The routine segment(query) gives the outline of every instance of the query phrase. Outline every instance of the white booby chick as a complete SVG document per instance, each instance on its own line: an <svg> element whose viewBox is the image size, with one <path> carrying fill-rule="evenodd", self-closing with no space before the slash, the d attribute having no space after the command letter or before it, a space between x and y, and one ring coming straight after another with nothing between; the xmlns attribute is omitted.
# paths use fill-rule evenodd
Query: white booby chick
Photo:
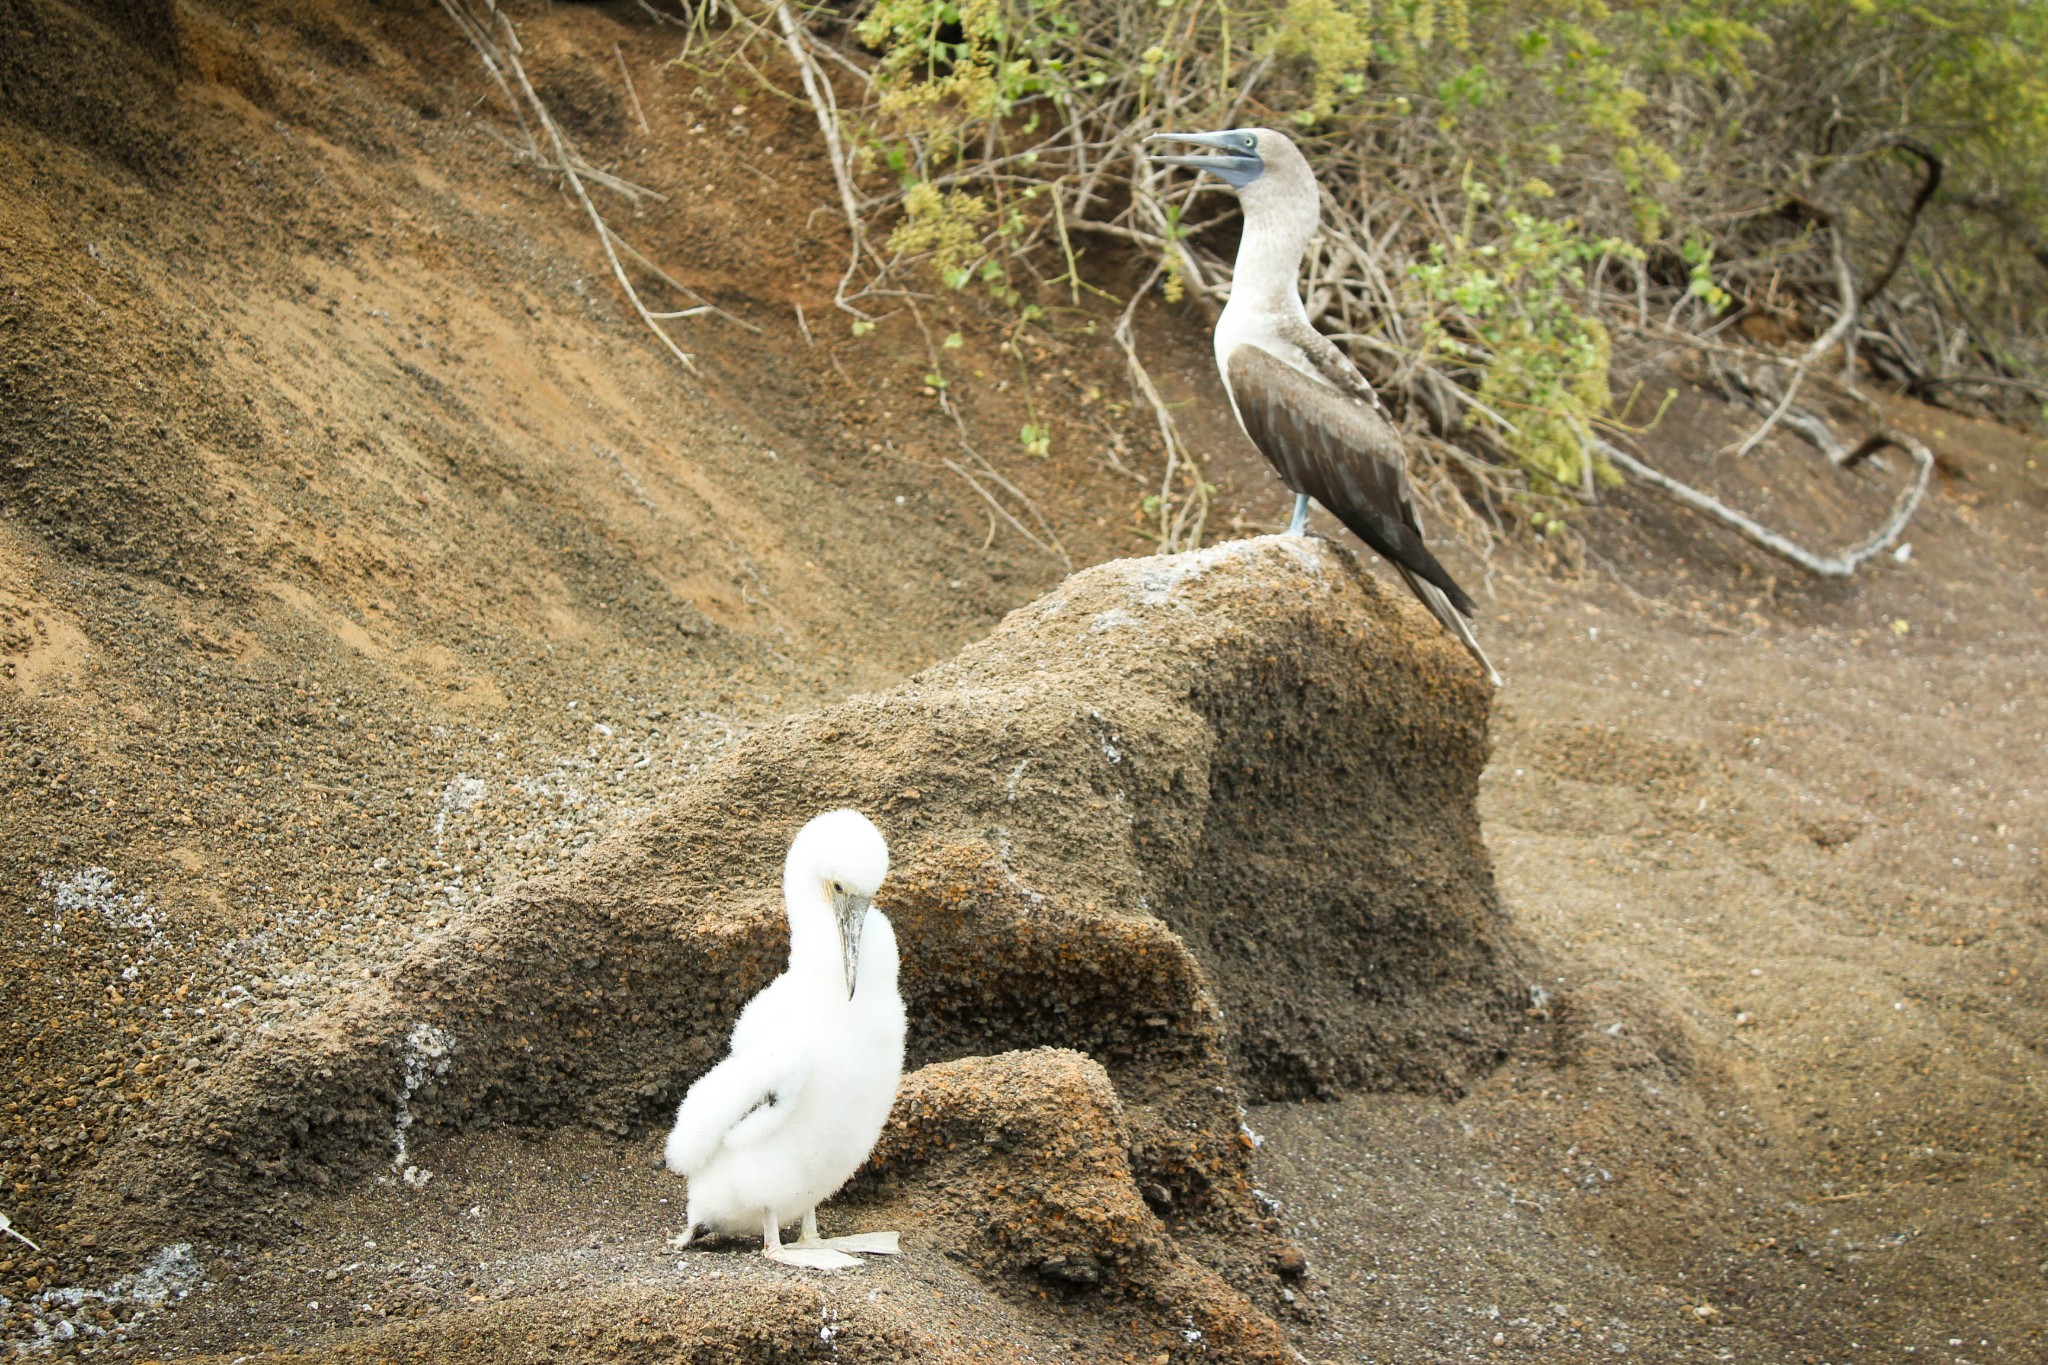
<svg viewBox="0 0 2048 1365"><path fill-rule="evenodd" d="M767 1258L807 1268L840 1268L859 1264L847 1251L894 1253L898 1248L894 1232L820 1240L815 1206L838 1190L870 1154L888 1118L902 1073L906 1017L898 986L898 951L891 923L871 902L889 868L886 842L866 816L838 809L812 819L794 839L784 867L784 893L791 932L788 969L747 1004L733 1029L729 1056L690 1087L665 1146L666 1165L688 1179L687 1226L675 1243L686 1246L699 1228L734 1234L761 1233ZM787 1248L780 1243L780 1227L801 1220L800 1239Z"/></svg>
<svg viewBox="0 0 2048 1365"><path fill-rule="evenodd" d="M1426 607L1463 643L1497 687L1501 681L1466 621L1475 605L1426 546L1406 475L1403 444L1368 382L1339 347L1310 324L1297 286L1301 260L1320 221L1320 196L1312 169L1289 137L1272 129L1242 128L1220 132L1157 135L1153 138L1213 147L1219 155L1158 157L1159 162L1208 170L1237 191L1243 206L1243 229L1229 299L1214 331L1214 350L1225 388L1242 428L1298 497L1288 534L1302 534L1310 498L1320 503L1394 567Z"/></svg>

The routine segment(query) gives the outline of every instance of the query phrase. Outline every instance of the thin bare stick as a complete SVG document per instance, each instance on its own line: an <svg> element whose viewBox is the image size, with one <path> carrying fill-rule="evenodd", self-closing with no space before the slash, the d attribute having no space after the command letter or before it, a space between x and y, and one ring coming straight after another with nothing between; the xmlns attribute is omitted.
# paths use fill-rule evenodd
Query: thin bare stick
<svg viewBox="0 0 2048 1365"><path fill-rule="evenodd" d="M1777 406L1768 414L1764 422L1739 444L1733 452L1737 457L1747 456L1785 416L1809 367L1841 341L1855 325L1858 313L1858 299L1852 271L1849 265L1840 228L1831 221L1828 225L1832 240L1832 254L1840 291L1841 307L1835 322L1816 339L1800 359L1792 364L1792 372Z"/></svg>
<svg viewBox="0 0 2048 1365"><path fill-rule="evenodd" d="M40 1246L12 1226L11 1221L6 1214L0 1212L0 1231L29 1247L33 1251L40 1254L41 1250Z"/></svg>
<svg viewBox="0 0 2048 1365"><path fill-rule="evenodd" d="M610 189L635 203L644 198L667 203L666 196L594 166L576 156L573 167L550 162L536 142L520 100L505 79L504 71L517 59L518 46L515 32L509 51L499 50L486 25L468 13L462 0L438 0L442 7L470 40L495 83L499 85L518 121L524 146L520 153L544 169L564 172L573 170L586 179ZM487 9L501 19L494 0L487 0Z"/></svg>
<svg viewBox="0 0 2048 1365"><path fill-rule="evenodd" d="M1156 536L1162 552L1199 548L1207 517L1209 501L1208 486L1193 455L1181 437L1175 419L1138 354L1131 327L1137 307L1165 271L1163 256L1129 300L1111 336L1124 355L1128 374L1134 389L1152 411L1166 456L1158 493L1159 528ZM1193 496L1176 504L1175 485L1177 474L1189 484Z"/></svg>
<svg viewBox="0 0 2048 1365"><path fill-rule="evenodd" d="M1043 536L1033 534L992 495L950 459L942 462L966 479L1003 517L1035 546L1058 559L1070 573L1074 567L1070 557L1033 500L997 470L974 446L957 405L941 390L941 405L955 424L959 446L979 468L983 476L1007 493L1035 522ZM919 315L916 319L921 330L925 324ZM928 347L931 339L927 332L926 338Z"/></svg>
<svg viewBox="0 0 2048 1365"><path fill-rule="evenodd" d="M683 284L607 225L605 229L613 243L659 279L680 293L697 300L703 309L757 335L765 335L764 330L757 325L736 316L702 298L698 292Z"/></svg>
<svg viewBox="0 0 2048 1365"><path fill-rule="evenodd" d="M1069 573L1073 568L1071 558L1034 501L999 471L975 448L958 405L942 383L937 390L940 408L954 422L959 447L978 467L981 475L1003 491L1028 514L1038 528L1039 534L1034 534L970 473L952 460L941 460L944 466L967 481L986 502L1033 545L1059 560ZM909 312L925 343L929 364L935 373L943 367L931 332L914 300L909 305Z"/></svg>
<svg viewBox="0 0 2048 1365"><path fill-rule="evenodd" d="M777 0L776 13L785 44L798 70L825 143L850 235L850 261L835 300L844 311L866 318L846 297L846 287L867 246L862 216L841 140L836 96L805 42L805 33L787 0Z"/></svg>
<svg viewBox="0 0 2048 1365"><path fill-rule="evenodd" d="M1727 397L1750 406L1760 414L1769 415L1783 394L1766 392L1770 370L1764 369L1753 375L1723 363L1718 354L1709 357L1709 368ZM1802 437L1818 449L1833 463L1839 464L1845 452L1826 422L1816 414L1801 407L1787 406L1779 414L1782 424Z"/></svg>
<svg viewBox="0 0 2048 1365"><path fill-rule="evenodd" d="M470 40L478 52L488 73L503 93L518 123L528 152L539 159L540 152L518 98L512 90L492 53L488 33L463 8L459 8L454 0L440 0L441 6Z"/></svg>
<svg viewBox="0 0 2048 1365"><path fill-rule="evenodd" d="M651 133L651 129L636 91L619 43L614 42L614 53L621 76L637 119L644 133Z"/></svg>
<svg viewBox="0 0 2048 1365"><path fill-rule="evenodd" d="M964 481L979 494L991 509L1023 537L1041 551L1058 558L1068 570L1072 571L1072 564L1063 549L1041 540L1027 528L991 493L977 480L974 474L951 458L942 457L941 464ZM981 460L984 469L987 473L986 460Z"/></svg>
<svg viewBox="0 0 2048 1365"><path fill-rule="evenodd" d="M1884 145L1905 151L1922 161L1923 179L1907 210L1905 222L1881 271L1859 294L1859 307L1867 309L1888 286L1904 259L1923 211L1938 189L1944 174L1944 161L1932 148L1917 139L1895 134Z"/></svg>
<svg viewBox="0 0 2048 1365"><path fill-rule="evenodd" d="M635 0L637 7L659 23L681 27L690 27L690 21L657 9L646 0Z"/></svg>

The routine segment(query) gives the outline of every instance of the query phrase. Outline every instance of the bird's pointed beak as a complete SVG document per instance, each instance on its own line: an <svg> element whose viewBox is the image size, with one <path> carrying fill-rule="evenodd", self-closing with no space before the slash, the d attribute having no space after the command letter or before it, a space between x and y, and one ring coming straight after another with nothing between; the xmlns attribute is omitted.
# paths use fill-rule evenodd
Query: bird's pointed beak
<svg viewBox="0 0 2048 1365"><path fill-rule="evenodd" d="M1151 159L1159 164L1185 167L1208 171L1235 188L1242 188L1260 176L1266 168L1255 150L1247 149L1242 143L1243 134L1227 131L1202 133L1161 133L1148 136L1146 142L1173 142L1217 148L1223 154L1211 156L1152 155Z"/></svg>
<svg viewBox="0 0 2048 1365"><path fill-rule="evenodd" d="M836 920L842 945L843 965L849 1000L853 996L856 984L862 933L872 898L849 892L838 892L832 897Z"/></svg>

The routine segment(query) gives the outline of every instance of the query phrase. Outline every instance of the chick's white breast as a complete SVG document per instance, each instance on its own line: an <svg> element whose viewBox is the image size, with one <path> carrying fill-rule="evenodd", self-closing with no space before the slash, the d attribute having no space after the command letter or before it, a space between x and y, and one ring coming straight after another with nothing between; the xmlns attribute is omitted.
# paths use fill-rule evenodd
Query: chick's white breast
<svg viewBox="0 0 2048 1365"><path fill-rule="evenodd" d="M776 997L774 984L750 1005L734 1029L734 1054L796 1047L805 1054L804 1081L794 1093L777 1098L789 1110L783 1120L751 1142L727 1140L691 1179L691 1204L698 1219L731 1232L757 1228L761 1209L773 1208L782 1221L792 1220L840 1188L867 1158L886 1123L900 1079L906 1028L905 1008L894 983L896 943L884 917L869 921L857 980L869 987L850 1000Z"/></svg>

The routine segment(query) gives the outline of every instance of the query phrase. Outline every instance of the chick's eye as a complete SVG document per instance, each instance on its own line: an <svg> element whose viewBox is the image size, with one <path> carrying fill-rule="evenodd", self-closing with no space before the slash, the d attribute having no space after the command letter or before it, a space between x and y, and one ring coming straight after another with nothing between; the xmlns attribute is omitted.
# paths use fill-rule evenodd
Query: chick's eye
<svg viewBox="0 0 2048 1365"><path fill-rule="evenodd" d="M1242 140L1243 145L1248 149L1253 149L1256 145L1256 139L1250 135L1246 135Z"/></svg>

